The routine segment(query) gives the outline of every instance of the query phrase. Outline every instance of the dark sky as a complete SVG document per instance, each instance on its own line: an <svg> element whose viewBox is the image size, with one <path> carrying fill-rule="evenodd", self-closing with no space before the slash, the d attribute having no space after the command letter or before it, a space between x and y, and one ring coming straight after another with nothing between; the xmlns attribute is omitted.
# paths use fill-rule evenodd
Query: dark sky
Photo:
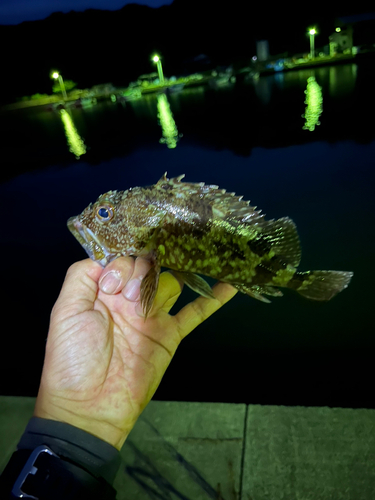
<svg viewBox="0 0 375 500"><path fill-rule="evenodd" d="M157 8L163 5L170 5L174 0L1 0L0 5L0 25L14 25L26 21L42 20L55 12L83 11L87 9L118 10L128 4L133 4L146 5L150 7ZM347 22L354 22L361 19L374 19L375 13L369 13L368 4L362 0L357 0L356 5L346 6L338 5L334 8L336 17L347 16ZM199 7L202 8L205 4L205 0L201 0Z"/></svg>
<svg viewBox="0 0 375 500"><path fill-rule="evenodd" d="M94 9L115 10L121 9L124 5L134 3L145 5L152 7L157 8L163 5L168 5L172 3L172 0L80 0L1 0L0 7L0 25L5 25L18 24L24 21L31 21L44 19L54 12L68 12L72 10L79 11L83 11L90 8Z"/></svg>

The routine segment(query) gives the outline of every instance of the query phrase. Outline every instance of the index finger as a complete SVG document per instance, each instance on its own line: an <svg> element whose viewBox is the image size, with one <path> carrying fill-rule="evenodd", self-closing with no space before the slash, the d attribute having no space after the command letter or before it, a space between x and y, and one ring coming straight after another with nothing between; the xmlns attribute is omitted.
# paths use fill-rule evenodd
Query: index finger
<svg viewBox="0 0 375 500"><path fill-rule="evenodd" d="M211 299L200 297L188 304L177 313L174 317L177 322L179 332L181 336L181 340L202 323L210 316L236 295L237 291L234 287L226 283L218 282L212 289L216 299Z"/></svg>
<svg viewBox="0 0 375 500"><path fill-rule="evenodd" d="M115 294L122 290L130 279L133 273L135 265L133 257L127 256L129 257L119 257L111 262L103 269L99 279L99 287L101 291L107 294Z"/></svg>

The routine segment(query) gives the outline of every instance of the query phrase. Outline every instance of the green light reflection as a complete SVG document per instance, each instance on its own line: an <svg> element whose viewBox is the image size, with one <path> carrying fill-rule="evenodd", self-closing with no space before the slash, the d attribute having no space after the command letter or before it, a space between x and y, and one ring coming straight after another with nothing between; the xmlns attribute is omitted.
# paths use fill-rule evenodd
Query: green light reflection
<svg viewBox="0 0 375 500"><path fill-rule="evenodd" d="M71 116L65 109L61 109L60 114L64 127L65 133L69 147L69 151L75 155L76 159L79 159L80 156L86 153L86 147L83 140L78 133Z"/></svg>
<svg viewBox="0 0 375 500"><path fill-rule="evenodd" d="M157 95L157 100L158 118L160 122L162 129L163 137L158 141L161 143L165 143L169 149L175 148L180 137L173 117L167 97L164 93L162 93Z"/></svg>
<svg viewBox="0 0 375 500"><path fill-rule="evenodd" d="M305 123L303 127L304 130L314 131L316 126L320 124L319 118L321 114L323 109L322 104L323 103L322 90L321 86L316 82L315 77L312 76L307 79L307 86L305 91L306 97L305 104L307 104L305 110L305 114L301 116L305 119Z"/></svg>

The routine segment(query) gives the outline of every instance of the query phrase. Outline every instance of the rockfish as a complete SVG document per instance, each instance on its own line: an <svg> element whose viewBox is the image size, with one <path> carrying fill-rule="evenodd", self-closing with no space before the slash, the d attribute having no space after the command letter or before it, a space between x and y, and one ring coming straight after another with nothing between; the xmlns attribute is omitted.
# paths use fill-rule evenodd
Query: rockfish
<svg viewBox="0 0 375 500"><path fill-rule="evenodd" d="M142 281L140 299L146 318L151 309L157 289L161 267L170 268L177 277L202 296L212 298L213 294L207 282L197 274L208 276L231 285L247 295L264 302L270 302L265 296L283 296L278 287L292 288L308 299L327 301L348 286L353 273L338 271L315 271L299 272L295 269L300 264L301 252L298 234L294 222L288 217L266 221L262 213L241 198L215 185L180 182L184 175L168 179L165 174L154 186L129 188L125 191L110 191L102 195L79 215L68 219L68 227L92 259L104 267L119 256L141 256L149 260L153 265Z"/></svg>

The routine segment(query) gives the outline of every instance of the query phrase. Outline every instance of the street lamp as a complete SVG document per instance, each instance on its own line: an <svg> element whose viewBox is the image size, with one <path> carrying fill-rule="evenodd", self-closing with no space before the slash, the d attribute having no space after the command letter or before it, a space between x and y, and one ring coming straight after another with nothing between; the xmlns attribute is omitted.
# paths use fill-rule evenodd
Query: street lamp
<svg viewBox="0 0 375 500"><path fill-rule="evenodd" d="M60 88L61 88L64 100L67 100L67 96L63 80L62 76L57 72L53 72L52 77L59 80Z"/></svg>
<svg viewBox="0 0 375 500"><path fill-rule="evenodd" d="M314 28L309 30L310 40L310 57L313 59L315 57L314 38L315 34L317 33L315 29Z"/></svg>
<svg viewBox="0 0 375 500"><path fill-rule="evenodd" d="M164 79L162 67L161 62L159 56L155 55L153 58L153 60L157 65L157 69L159 78L159 82L160 84L164 84Z"/></svg>

